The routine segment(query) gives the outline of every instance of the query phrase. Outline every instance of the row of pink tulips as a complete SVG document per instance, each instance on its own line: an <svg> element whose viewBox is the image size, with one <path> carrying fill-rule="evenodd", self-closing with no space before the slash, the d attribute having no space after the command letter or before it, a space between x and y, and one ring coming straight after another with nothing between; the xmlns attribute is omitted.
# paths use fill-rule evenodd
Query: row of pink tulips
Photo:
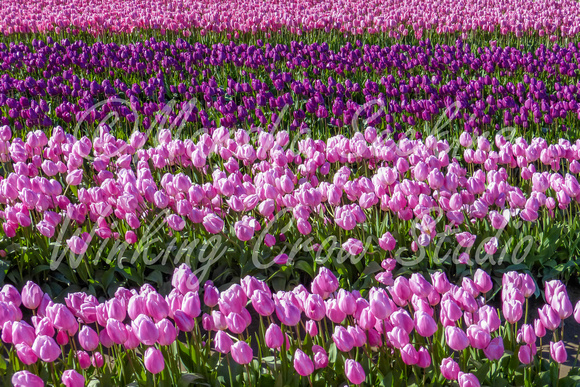
<svg viewBox="0 0 580 387"><path fill-rule="evenodd" d="M173 138L169 129L160 130L156 146L149 145L147 135L136 131L127 142L111 135L104 125L93 142L86 137L77 139L57 126L49 139L42 131L30 132L25 140L12 137L10 128L5 126L0 129L1 156L8 173L0 183L0 202L5 206L0 213L3 229L9 238L33 226L44 237L53 238L67 218L79 225L95 224L82 235L65 234L68 245L75 254L84 253L94 235L104 239L124 236L128 243L139 241L139 230L155 215L165 210L164 220L170 231L182 231L188 220L212 234L223 233L229 225L240 242L258 239L261 230L281 210L288 210L300 234L310 235L313 223L322 220L322 226L350 232L373 217L386 213L399 220L416 222L420 233L413 247L431 245L438 230L434 215L444 213L448 227L460 226L469 232L469 225L485 219L496 229L503 229L514 216L529 222L536 221L544 208L551 217L557 207L568 210L580 196L580 185L574 175L580 172L579 144L563 140L551 145L539 137L528 142L521 137L512 142L497 134L494 143L483 137L474 138L466 132L461 135L455 149L446 141L430 136L423 141L401 137L398 141L380 136L372 126L348 139L341 135L322 140L299 140L297 150L287 149L291 138L286 131L250 133L244 130L231 131L222 127L193 141ZM363 251L358 234L346 234L353 239L343 246L353 255ZM381 248L392 250L395 246L391 233L375 230L382 238ZM456 238L462 247L472 247L475 238L469 234ZM263 240L269 246L276 244L277 238L269 233Z"/></svg>
<svg viewBox="0 0 580 387"><path fill-rule="evenodd" d="M504 1L469 1L460 3L449 1L405 2L407 3L351 0L333 3L323 2L313 3L302 0L294 0L289 2L237 1L231 0L226 2L210 1L135 1L117 0L96 5L84 0L75 0L65 3L54 0L17 4L3 0L0 14L0 31L6 34L23 32L72 31L81 30L96 34L111 32L131 32L135 30L185 31L186 37L189 29L200 29L204 31L275 32L286 29L294 33L313 30L336 31L358 34L366 32L373 33L389 31L394 36L414 35L419 37L426 31L432 30L438 33L463 32L479 30L514 34L518 36L533 32L541 36L557 34L572 36L578 33L580 10L576 1L565 0L555 3L547 1L538 1L531 3L516 0Z"/></svg>
<svg viewBox="0 0 580 387"><path fill-rule="evenodd" d="M277 371L290 378L291 369L306 379L324 374L327 367L344 366L344 374L337 370L339 377L353 384L372 383L390 370L381 369L381 357L391 368L400 365L414 371L427 372L432 383L457 380L460 386L479 386L473 361L494 363L505 357L518 357L526 381L539 371L540 354L536 346L543 338L550 343L550 356L554 365L564 363L568 357L563 343L564 321L572 315L580 323L580 302L574 309L564 285L556 280L545 283L545 305L538 309L538 319L530 320L528 314L529 299L537 288L529 274L507 273L502 278L499 310L487 302L494 286L491 276L479 268L472 277L464 277L460 286L451 284L443 272L433 272L429 281L420 274L393 277L394 260L388 259L381 264L385 270L376 276L381 281L364 296L357 290L350 291L339 287L339 281L328 269L322 268L308 289L301 284L292 290L272 293L266 283L254 277L247 277L220 292L209 280L202 286L186 264L174 270L171 293L164 297L148 284L138 291L119 288L112 299L101 301L86 293L70 293L62 304L54 301L35 283L28 282L20 292L14 286L5 285L0 293L0 324L4 348L15 361L12 380L15 386L40 386L45 384L33 373L50 364L54 384L59 377L67 387L82 386L93 378L102 378L104 369L119 367L118 360L103 355L126 351L133 362L141 363L151 375L163 374L174 382L178 381L187 356L196 357L203 369L212 353L219 354L219 364L229 364L229 358L242 366L256 361L261 374L271 374ZM267 366L268 353L280 358L280 370ZM245 367L245 378L251 384L253 368ZM502 369L503 377L514 378L513 370ZM74 353L68 364L65 345ZM185 352L179 350L179 341L187 343ZM491 375L478 375L486 381ZM138 371L134 376L140 382ZM205 377L212 379L211 371Z"/></svg>

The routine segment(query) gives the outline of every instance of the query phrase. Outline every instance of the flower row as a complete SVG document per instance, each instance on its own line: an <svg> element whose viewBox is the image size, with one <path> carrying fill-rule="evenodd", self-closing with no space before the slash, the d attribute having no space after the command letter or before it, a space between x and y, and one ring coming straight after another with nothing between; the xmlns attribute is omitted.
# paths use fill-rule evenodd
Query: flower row
<svg viewBox="0 0 580 387"><path fill-rule="evenodd" d="M382 263L384 271L376 275L387 287L372 287L364 298L359 291L340 288L338 280L328 269L322 268L308 289L301 284L292 290L273 293L265 283L254 277L248 277L220 292L209 280L201 288L198 279L185 264L174 270L171 293L164 297L148 284L138 291L119 288L112 299L101 302L91 295L84 293L68 294L64 304L53 302L34 282L28 282L20 293L14 286L5 285L0 293L0 325L5 348L15 360L13 382L16 387L43 385L42 380L29 371L49 366L55 380L60 377L67 387L85 385L89 380L103 378L104 369L114 370L123 364L114 355L124 351L137 370L140 363L152 375L163 373L176 383L184 367L191 372L197 367L208 380L213 378L208 362L213 353L218 357L218 367L227 364L230 381L234 381L229 359L240 365L257 364L244 370L248 383L259 373L261 377L278 374L291 379L293 370L304 378L323 376L328 369L342 365L342 369L335 369L338 381L347 379L352 384L375 383L396 366L415 371L421 368L432 383L457 380L460 386L478 386L477 367L483 362L495 362L505 357L518 357L500 370L502 377L514 378L512 371L524 369L526 383L533 379L537 363L543 361L536 345L544 336L549 343L552 365L564 363L568 357L559 331L565 319L573 315L580 321L580 307L574 309L563 284L556 280L545 283L546 304L538 310L539 317L531 322L523 312L537 287L529 275L510 272L503 275L499 311L487 300L494 286L491 276L479 268L472 277L464 277L460 286L451 284L443 272L433 272L430 282L420 274L393 277L394 260L388 259ZM72 362L67 363L64 348L67 344L72 350ZM491 380L492 372L478 374L483 381ZM136 371L129 377L141 382L141 374ZM22 318L31 312L30 323Z"/></svg>
<svg viewBox="0 0 580 387"><path fill-rule="evenodd" d="M167 123L176 126L214 128L220 125L230 128L239 126L274 125L278 120L291 129L305 130L327 125L338 128L357 125L359 119L366 119L368 124L391 131L417 127L420 132L421 123L431 124L440 117L445 117L468 131L512 125L525 129L550 125L566 130L580 113L575 60L579 48L572 44L565 48L539 48L535 53L493 46L473 52L470 46L459 41L455 46L435 46L426 41L416 46L395 45L391 47L370 46L354 47L348 44L335 52L324 45L293 42L287 45L250 46L246 44L191 45L180 39L174 44L152 41L145 44L124 45L62 41L58 43L49 40L48 46L44 41L33 41L33 49L23 44L4 46L0 51L3 69L15 75L4 74L0 81L0 104L4 111L2 122L21 130L52 126L57 123L79 123L81 128L98 123L114 111L126 124L142 122L147 129L156 123L156 116L161 112L167 115ZM558 82L553 87L544 80L544 76L555 76ZM331 72L327 79L320 79L320 68ZM269 77L256 76L255 70L268 71ZM227 78L219 73L227 69ZM429 75L413 75L418 71ZM483 70L486 76L477 76Z"/></svg>
<svg viewBox="0 0 580 387"><path fill-rule="evenodd" d="M296 224L295 230L304 235L311 234L313 222L334 230L355 231L388 212L395 219L416 224L420 234L413 244L430 245L439 230L435 218L444 214L446 228L460 226L467 230L478 221L489 222L494 229L504 229L514 216L528 222L536 221L544 209L553 218L557 206L563 210L580 197L580 185L574 175L580 172L578 145L564 140L551 145L539 137L528 143L521 137L512 142L497 134L494 144L483 137L473 138L466 132L461 135L455 153L463 155L464 163L455 158L447 141L430 136L425 141L402 138L397 142L379 135L372 126L348 139L343 136L330 137L327 141L300 140L297 153L288 148L289 134L283 130L274 135L265 131L254 133L243 130L231 131L222 127L193 141L173 139L170 130L161 129L156 147L145 147L148 140L146 133L134 132L128 142L117 139L102 125L100 135L92 141L85 137L77 139L57 126L49 139L42 131L30 132L25 140L12 137L10 127L0 127L0 157L9 173L0 183L0 201L4 206L0 214L7 237L15 237L20 230L33 227L45 237L65 236L72 251L78 254L85 252L92 237L117 238L122 229L128 243L135 243L142 228L159 215L170 230L182 231L188 220L212 234L232 231L241 243L262 238L269 247L278 241L273 234L259 235L284 210ZM363 246L357 234L345 234L353 237L342 246L352 254L362 253ZM391 233L376 229L374 235L383 235L380 246L387 250L394 250ZM95 225L80 237L75 229L67 230L72 220L77 225ZM475 237L471 238L460 246L472 247Z"/></svg>
<svg viewBox="0 0 580 387"><path fill-rule="evenodd" d="M0 15L0 31L5 34L16 33L57 31L70 32L81 30L96 34L131 32L138 30L182 31L188 37L190 28L204 31L275 32L286 30L296 33L312 30L336 31L357 34L389 31L391 36L399 37L413 34L418 37L427 32L446 33L476 31L497 31L503 34L511 33L519 37L529 34L574 36L579 30L578 17L580 11L576 2L567 0L557 3L542 1L530 3L516 0L504 1L467 1L459 4L449 1L430 1L418 3L405 3L351 0L337 3L320 2L315 4L301 0L279 3L266 3L259 1L229 1L225 3L216 1L136 1L117 0L95 6L85 0L76 0L66 3L50 0L40 3L33 2L17 5L9 3L3 4Z"/></svg>

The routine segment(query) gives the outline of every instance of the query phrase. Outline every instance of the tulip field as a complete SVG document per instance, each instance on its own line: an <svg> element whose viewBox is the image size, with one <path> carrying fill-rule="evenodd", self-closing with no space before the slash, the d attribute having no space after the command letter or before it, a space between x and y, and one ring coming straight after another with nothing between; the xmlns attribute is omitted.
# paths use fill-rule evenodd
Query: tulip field
<svg viewBox="0 0 580 387"><path fill-rule="evenodd" d="M0 1L0 386L36 387L181 386L389 386L580 386L580 3L573 1L470 0L454 1L192 0Z"/></svg>

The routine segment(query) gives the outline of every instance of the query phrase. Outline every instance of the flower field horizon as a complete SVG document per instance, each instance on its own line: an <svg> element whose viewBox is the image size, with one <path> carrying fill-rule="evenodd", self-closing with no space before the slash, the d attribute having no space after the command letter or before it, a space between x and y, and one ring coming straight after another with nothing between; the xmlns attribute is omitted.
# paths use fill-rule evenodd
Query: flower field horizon
<svg viewBox="0 0 580 387"><path fill-rule="evenodd" d="M580 386L580 283L579 278L580 124L580 4L574 1L364 1L125 1L50 0L22 3L1 0L0 17L0 384L18 386L454 386Z"/></svg>

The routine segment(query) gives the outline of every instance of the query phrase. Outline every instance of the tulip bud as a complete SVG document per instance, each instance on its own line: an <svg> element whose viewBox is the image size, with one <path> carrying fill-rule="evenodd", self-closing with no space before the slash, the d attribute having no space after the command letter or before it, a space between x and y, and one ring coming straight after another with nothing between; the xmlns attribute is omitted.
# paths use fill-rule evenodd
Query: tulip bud
<svg viewBox="0 0 580 387"><path fill-rule="evenodd" d="M67 370L63 372L62 379L63 384L67 387L81 387L85 386L85 378L75 370Z"/></svg>
<svg viewBox="0 0 580 387"><path fill-rule="evenodd" d="M309 376L314 370L314 365L311 359L301 350L297 349L294 355L294 368L299 375L304 376Z"/></svg>
<svg viewBox="0 0 580 387"><path fill-rule="evenodd" d="M349 381L354 385L358 385L364 382L366 378L366 375L363 368L360 363L356 362L356 361L351 359L347 359L345 363L345 374Z"/></svg>
<svg viewBox="0 0 580 387"><path fill-rule="evenodd" d="M162 352L158 349L153 347L149 347L146 351L144 355L144 360L145 368L151 373L155 375L161 372L165 368L165 364Z"/></svg>
<svg viewBox="0 0 580 387"><path fill-rule="evenodd" d="M550 341L550 354L553 360L561 364L567 361L567 353L565 347L564 341L560 341L556 343Z"/></svg>
<svg viewBox="0 0 580 387"><path fill-rule="evenodd" d="M253 358L253 352L250 346L246 342L242 341L238 341L233 345L231 347L231 352L233 360L237 363L241 365L249 364Z"/></svg>
<svg viewBox="0 0 580 387"><path fill-rule="evenodd" d="M265 336L265 341L267 346L272 349L279 349L283 344L284 337L280 327L276 324L272 323L267 330Z"/></svg>
<svg viewBox="0 0 580 387"><path fill-rule="evenodd" d="M15 387L44 387L44 383L42 379L28 371L24 370L23 371L19 371L14 374L11 379L12 385Z"/></svg>
<svg viewBox="0 0 580 387"><path fill-rule="evenodd" d="M442 375L448 380L457 380L460 370L458 363L456 362L451 358L446 358L442 360L442 362L440 368Z"/></svg>

